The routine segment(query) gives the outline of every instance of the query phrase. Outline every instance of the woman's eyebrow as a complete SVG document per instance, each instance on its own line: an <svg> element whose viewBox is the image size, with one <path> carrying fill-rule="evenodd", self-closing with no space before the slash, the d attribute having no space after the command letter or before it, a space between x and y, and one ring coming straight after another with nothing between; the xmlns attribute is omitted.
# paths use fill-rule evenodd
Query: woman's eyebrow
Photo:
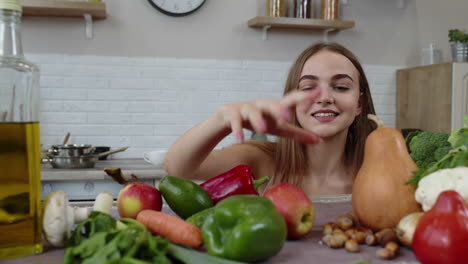
<svg viewBox="0 0 468 264"><path fill-rule="evenodd" d="M352 77L350 75L346 74L337 74L333 76L332 79L332 80L336 80L346 78L351 79L349 80L354 81Z"/></svg>
<svg viewBox="0 0 468 264"><path fill-rule="evenodd" d="M305 75L301 77L299 81L299 82L305 79L318 80L318 77L314 75Z"/></svg>
<svg viewBox="0 0 468 264"><path fill-rule="evenodd" d="M346 74L336 74L330 79L335 80L346 78L351 79L349 80L354 81L352 77L350 75ZM300 82L305 79L316 80L320 79L317 76L313 75L304 75L300 78L299 82Z"/></svg>

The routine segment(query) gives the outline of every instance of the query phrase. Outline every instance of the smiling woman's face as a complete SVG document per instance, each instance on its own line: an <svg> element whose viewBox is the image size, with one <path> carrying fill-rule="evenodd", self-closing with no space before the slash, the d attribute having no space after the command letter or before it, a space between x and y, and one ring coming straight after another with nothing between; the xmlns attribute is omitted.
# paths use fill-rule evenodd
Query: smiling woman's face
<svg viewBox="0 0 468 264"><path fill-rule="evenodd" d="M349 127L352 123L357 115L361 113L359 82L359 73L352 63L343 55L327 50L322 50L312 56L306 61L302 70L298 89L306 91L320 90L320 94L313 103L302 103L296 106L296 113L299 124L304 128L311 131L324 138L331 137L343 133L347 133Z"/></svg>

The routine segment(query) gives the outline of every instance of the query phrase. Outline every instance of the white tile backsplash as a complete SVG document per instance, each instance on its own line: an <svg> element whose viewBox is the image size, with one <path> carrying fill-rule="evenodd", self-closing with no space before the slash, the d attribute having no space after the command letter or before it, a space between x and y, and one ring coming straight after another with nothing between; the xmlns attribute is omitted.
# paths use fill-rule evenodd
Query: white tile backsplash
<svg viewBox="0 0 468 264"><path fill-rule="evenodd" d="M108 145L114 149L126 146L130 147L127 151L114 154L110 158L141 158L145 151L166 149L182 134L189 128L205 119L222 104L259 98L276 98L281 96L285 80L291 63L274 61L193 59L96 56L79 56L56 54L26 54L27 58L37 64L41 70L41 142L45 147L62 142L66 132L71 132L70 143L86 143L96 145ZM381 65L363 65L370 84L377 113L390 128L395 126L396 69L402 67ZM222 141L218 148L234 143L233 137L229 136ZM245 131L246 138L250 137L250 131Z"/></svg>

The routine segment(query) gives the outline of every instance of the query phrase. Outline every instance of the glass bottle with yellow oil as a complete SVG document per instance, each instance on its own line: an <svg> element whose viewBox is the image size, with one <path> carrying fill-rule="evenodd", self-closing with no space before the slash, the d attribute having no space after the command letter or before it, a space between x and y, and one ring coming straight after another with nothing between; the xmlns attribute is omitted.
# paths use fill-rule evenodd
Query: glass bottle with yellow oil
<svg viewBox="0 0 468 264"><path fill-rule="evenodd" d="M19 0L0 0L0 260L10 258L34 254L42 252L43 247L42 242L40 165L39 114L39 71L38 67L24 58L20 33L22 8Z"/></svg>
<svg viewBox="0 0 468 264"><path fill-rule="evenodd" d="M287 0L267 0L267 12L268 16L275 17L285 17L286 15L286 5L285 1Z"/></svg>

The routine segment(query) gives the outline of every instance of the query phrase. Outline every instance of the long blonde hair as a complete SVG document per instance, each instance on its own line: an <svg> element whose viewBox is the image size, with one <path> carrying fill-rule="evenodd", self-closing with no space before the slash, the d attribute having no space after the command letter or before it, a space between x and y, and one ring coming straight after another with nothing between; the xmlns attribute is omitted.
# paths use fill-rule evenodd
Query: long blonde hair
<svg viewBox="0 0 468 264"><path fill-rule="evenodd" d="M325 50L331 51L342 55L349 59L359 73L360 99L360 103L362 107L362 111L355 119L349 128L345 148L345 158L346 166L351 169L350 174L355 175L362 164L363 158L365 140L370 132L376 128L375 124L367 118L367 114L375 114L373 103L368 82L363 69L359 61L353 53L341 45L336 43L318 43L309 47L302 52L291 67L285 86L284 93L285 94L297 89L301 75L302 69L307 59L320 51ZM274 176L271 182L287 182L301 186L307 171L307 155L305 145L290 138L278 138L277 143L269 142L251 142L266 153L274 158L275 162L275 171ZM299 126L296 115L292 115L291 124Z"/></svg>

